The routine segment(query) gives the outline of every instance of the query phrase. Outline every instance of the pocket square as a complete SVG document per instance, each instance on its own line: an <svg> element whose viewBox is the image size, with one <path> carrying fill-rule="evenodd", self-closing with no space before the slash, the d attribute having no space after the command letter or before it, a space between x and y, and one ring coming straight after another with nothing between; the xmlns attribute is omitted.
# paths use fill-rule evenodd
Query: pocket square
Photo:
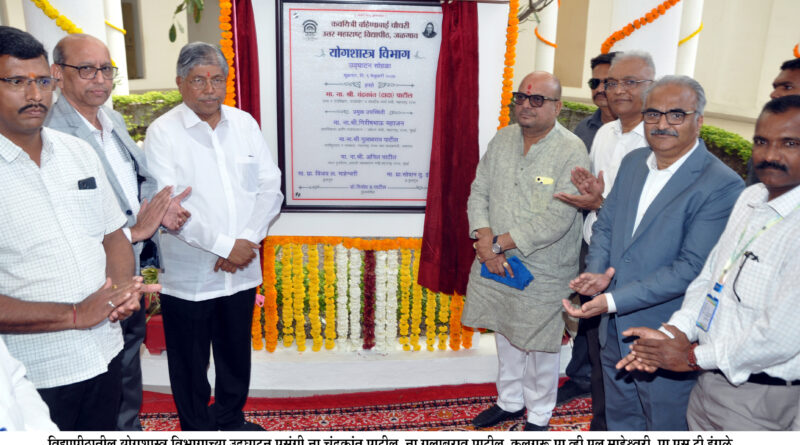
<svg viewBox="0 0 800 445"><path fill-rule="evenodd" d="M514 274L514 278L511 278L507 272L505 276L503 276L490 272L489 271L484 263L481 268L481 276L485 278L489 278L506 285L520 290L524 289L534 278L530 272L517 257L511 257L506 259Z"/></svg>

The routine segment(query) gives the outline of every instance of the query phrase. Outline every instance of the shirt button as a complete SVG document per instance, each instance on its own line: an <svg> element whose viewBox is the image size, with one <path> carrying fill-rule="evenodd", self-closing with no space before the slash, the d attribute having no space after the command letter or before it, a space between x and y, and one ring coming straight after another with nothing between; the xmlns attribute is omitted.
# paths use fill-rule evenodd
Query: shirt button
<svg viewBox="0 0 800 445"><path fill-rule="evenodd" d="M133 214L132 210L128 209L125 213L129 216Z"/></svg>

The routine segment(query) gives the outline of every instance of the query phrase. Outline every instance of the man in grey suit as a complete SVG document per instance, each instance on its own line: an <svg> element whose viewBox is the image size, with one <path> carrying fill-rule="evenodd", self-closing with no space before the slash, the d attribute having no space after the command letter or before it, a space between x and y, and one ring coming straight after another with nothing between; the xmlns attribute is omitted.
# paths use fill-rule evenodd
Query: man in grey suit
<svg viewBox="0 0 800 445"><path fill-rule="evenodd" d="M108 50L103 42L89 35L72 34L59 41L53 52L52 76L59 81L61 93L45 122L45 126L79 137L91 145L100 159L120 206L127 218L127 224L122 230L133 245L137 276L140 270L140 256L144 242L151 237L161 224L177 230L190 215L180 207L180 202L191 190L171 198L172 187L166 187L156 194L149 204L146 199L140 203L140 184L147 176L144 153L129 136L123 117L119 113L104 105L111 94L113 79L118 69L112 65ZM122 359L123 379L123 390L117 427L121 430L141 430L138 414L142 398L142 383L139 351L145 334L145 308L143 303L140 309L122 323L124 346Z"/></svg>
<svg viewBox="0 0 800 445"><path fill-rule="evenodd" d="M566 311L573 316L584 318L602 314L600 330L601 355L606 395L608 430L685 430L688 398L697 376L693 373L681 374L663 371L652 374L617 372L615 365L629 349L621 332L636 325L657 328L680 307L686 287L699 273L708 255L724 228L735 201L744 187L742 179L707 150L703 141L698 139L706 101L703 88L694 80L685 76L665 76L647 89L643 112L645 135L649 146L634 150L623 159L610 193L601 210L593 229L586 270L569 284L574 290L584 295L597 295L579 308L563 302Z"/></svg>

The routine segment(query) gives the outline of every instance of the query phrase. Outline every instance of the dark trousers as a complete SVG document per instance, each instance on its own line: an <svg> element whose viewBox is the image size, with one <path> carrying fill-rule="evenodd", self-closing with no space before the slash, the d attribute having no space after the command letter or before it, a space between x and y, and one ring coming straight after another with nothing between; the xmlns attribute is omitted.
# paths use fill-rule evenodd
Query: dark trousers
<svg viewBox="0 0 800 445"><path fill-rule="evenodd" d="M122 380L122 389L119 412L117 420L117 428L121 431L133 431L142 430L139 415L142 403L143 391L140 351L146 332L146 312L143 298L140 302L141 308L126 319L121 322L124 341L124 346L121 356Z"/></svg>
<svg viewBox="0 0 800 445"><path fill-rule="evenodd" d="M248 395L251 367L251 326L255 292L254 288L231 295L198 302L193 302L162 294L161 303L171 388L176 405L182 431L204 431L226 429L240 425L244 422L243 408ZM216 377L215 382L215 405L209 406L211 390L207 375L211 347L213 347Z"/></svg>
<svg viewBox="0 0 800 445"><path fill-rule="evenodd" d="M106 372L87 380L71 384L51 388L37 389L40 395L49 408L51 420L63 431L115 431L122 383L121 376L121 352L109 364Z"/></svg>
<svg viewBox="0 0 800 445"><path fill-rule="evenodd" d="M589 319L579 319L578 329L573 342L572 355L565 372L567 376L582 388L590 386L592 402L592 420L590 426L591 431L603 431L607 430L605 418L605 397L602 367L600 357L599 326L600 322L600 315ZM588 245L582 241L579 263L582 272L588 250ZM591 300L590 296L580 296L580 301L582 305Z"/></svg>

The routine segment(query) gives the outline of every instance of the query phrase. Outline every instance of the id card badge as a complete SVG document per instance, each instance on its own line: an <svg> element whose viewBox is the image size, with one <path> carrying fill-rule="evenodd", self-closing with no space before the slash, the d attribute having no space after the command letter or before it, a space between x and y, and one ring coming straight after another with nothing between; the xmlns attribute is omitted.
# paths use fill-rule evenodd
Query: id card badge
<svg viewBox="0 0 800 445"><path fill-rule="evenodd" d="M706 332L708 332L720 300L709 293L706 297L697 320L695 325Z"/></svg>

